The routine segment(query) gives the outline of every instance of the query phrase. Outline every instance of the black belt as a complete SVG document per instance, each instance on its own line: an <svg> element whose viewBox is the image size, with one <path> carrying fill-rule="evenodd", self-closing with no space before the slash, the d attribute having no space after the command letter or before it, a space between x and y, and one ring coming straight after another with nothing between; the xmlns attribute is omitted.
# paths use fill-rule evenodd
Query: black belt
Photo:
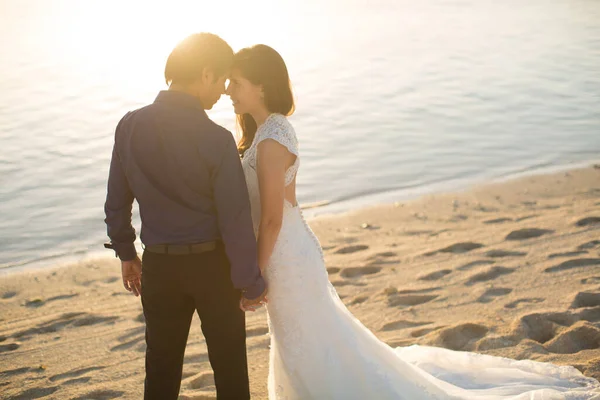
<svg viewBox="0 0 600 400"><path fill-rule="evenodd" d="M217 245L217 241L210 241L212 242L207 242L195 244L169 244L151 245L145 246L144 250L154 253L161 254L177 255L181 255L198 254L214 250Z"/></svg>

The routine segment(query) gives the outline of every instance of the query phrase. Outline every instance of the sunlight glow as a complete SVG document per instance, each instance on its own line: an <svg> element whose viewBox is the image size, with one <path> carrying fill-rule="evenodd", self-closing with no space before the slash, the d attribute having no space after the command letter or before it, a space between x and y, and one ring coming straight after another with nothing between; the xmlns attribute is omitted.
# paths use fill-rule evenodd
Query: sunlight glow
<svg viewBox="0 0 600 400"><path fill-rule="evenodd" d="M138 85L148 86L148 82L162 82L162 72L166 58L174 46L188 34L205 31L216 33L229 42L235 50L276 36L272 26L262 23L266 17L259 12L262 8L255 2L236 0L220 2L212 1L173 1L169 2L125 1L108 0L101 2L64 2L59 4L70 9L53 9L58 13L70 16L62 22L57 36L51 44L63 53L68 64L78 66L73 73L100 74L105 78L109 78L134 87Z"/></svg>

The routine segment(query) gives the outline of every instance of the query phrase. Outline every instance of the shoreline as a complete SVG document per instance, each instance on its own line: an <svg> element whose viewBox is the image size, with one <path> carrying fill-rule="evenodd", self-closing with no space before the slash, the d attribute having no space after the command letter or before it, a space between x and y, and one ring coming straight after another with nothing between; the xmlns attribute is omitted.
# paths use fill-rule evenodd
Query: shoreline
<svg viewBox="0 0 600 400"><path fill-rule="evenodd" d="M484 177L476 179L457 178L449 182L438 182L427 185L369 193L348 199L335 201L324 200L300 205L307 220L333 217L376 207L381 207L401 201L417 201L424 196L459 193L499 183L503 183L524 178L547 175L585 168L593 168L600 164L600 160L589 160L556 165L551 164L535 169L527 168L523 170L494 177ZM89 252L83 251L60 255L53 255L21 264L0 268L0 278L16 274L65 267L73 264L115 258L109 250L100 249ZM140 255L142 251L139 240L139 230L136 246Z"/></svg>
<svg viewBox="0 0 600 400"><path fill-rule="evenodd" d="M590 167L481 185L460 192L436 193L405 201L363 208L341 214L313 218L308 221L323 247L329 279L350 311L375 335L390 346L428 345L518 359L527 359L577 367L586 376L600 379L600 168ZM122 288L118 259L106 257L54 268L3 275L0 284L0 384L7 398L105 398L140 399L144 376L144 321L140 301ZM198 318L194 315L184 362L181 399L215 399L214 383ZM266 399L270 337L264 308L247 315L247 344L252 396L256 399Z"/></svg>

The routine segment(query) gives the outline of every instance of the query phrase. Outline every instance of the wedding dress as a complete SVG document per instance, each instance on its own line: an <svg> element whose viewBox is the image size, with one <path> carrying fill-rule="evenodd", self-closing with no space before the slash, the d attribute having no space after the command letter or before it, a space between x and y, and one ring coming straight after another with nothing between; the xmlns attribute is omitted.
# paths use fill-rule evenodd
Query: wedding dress
<svg viewBox="0 0 600 400"><path fill-rule="evenodd" d="M523 361L417 345L394 349L381 341L355 318L346 308L329 281L320 244L304 219L298 206L285 200L282 226L268 265L263 272L269 288L267 307L271 340L268 388L270 400L297 400L357 399L364 400L405 399L411 400L442 399L510 400L600 399L600 385L597 380L586 377L573 367L561 367L546 363ZM257 174L257 145L264 140L274 140L287 148L296 158L295 163L286 171L285 186L293 182L299 166L298 144L294 129L283 115L272 114L258 130L251 146L245 153L242 162L250 196L255 234L260 220L260 198Z"/></svg>

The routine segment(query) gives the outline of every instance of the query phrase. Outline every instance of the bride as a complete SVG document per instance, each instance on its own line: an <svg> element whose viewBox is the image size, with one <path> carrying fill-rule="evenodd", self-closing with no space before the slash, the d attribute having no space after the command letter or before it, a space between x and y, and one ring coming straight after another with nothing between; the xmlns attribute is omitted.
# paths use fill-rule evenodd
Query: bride
<svg viewBox="0 0 600 400"><path fill-rule="evenodd" d="M259 263L269 287L269 300L267 307L271 337L270 363L268 383L269 399L362 399L460 399L501 400L600 399L600 382L586 377L573 367L562 367L528 360L522 361L424 346L414 346L393 349L379 340L348 311L329 282L320 244L303 217L295 196L296 176L300 161L298 143L294 129L286 117L294 112L294 104L287 69L281 56L273 49L263 44L240 50L236 55L227 92L233 103L243 135L239 147L250 196L255 233L258 239Z"/></svg>

